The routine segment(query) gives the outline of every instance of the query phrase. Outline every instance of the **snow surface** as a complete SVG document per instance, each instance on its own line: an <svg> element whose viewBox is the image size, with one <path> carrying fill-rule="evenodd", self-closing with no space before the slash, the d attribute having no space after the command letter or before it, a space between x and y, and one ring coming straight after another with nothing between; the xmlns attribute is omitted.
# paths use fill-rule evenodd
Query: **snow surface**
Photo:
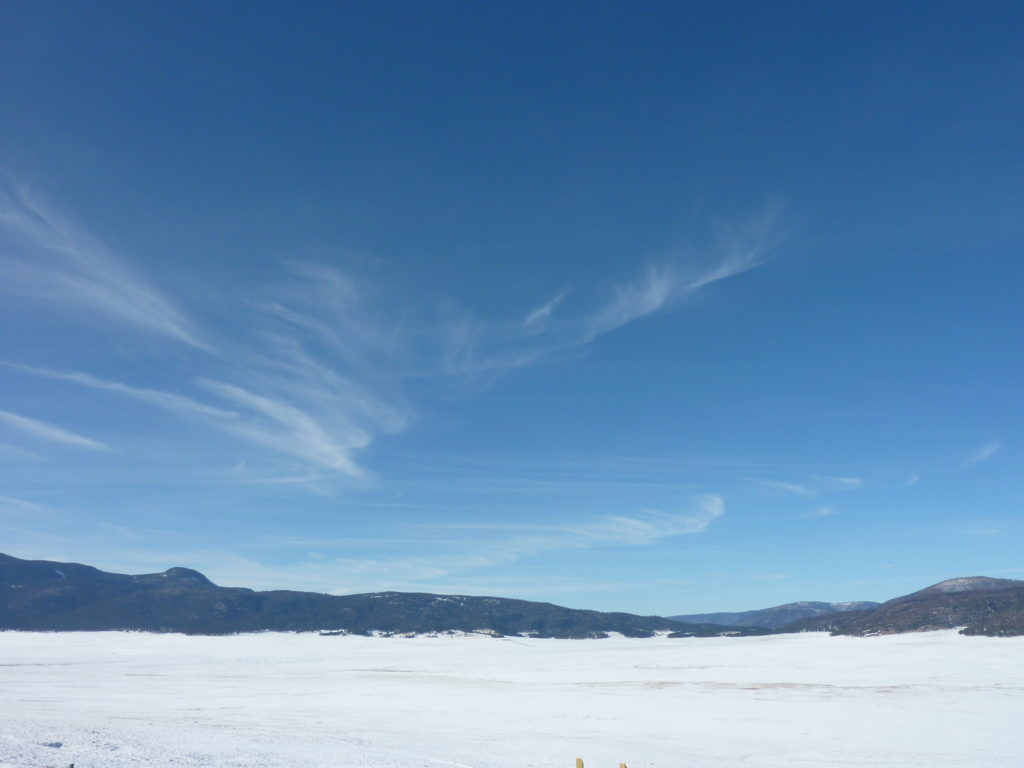
<svg viewBox="0 0 1024 768"><path fill-rule="evenodd" d="M971 591L987 591L1006 588L1014 584L1014 580L1003 580L986 577L960 577L946 580L927 588L923 592L957 593Z"/></svg>
<svg viewBox="0 0 1024 768"><path fill-rule="evenodd" d="M949 631L868 638L832 638L820 633L749 638L561 640L477 637L389 638L279 634L208 637L130 633L0 633L0 766L123 767L307 768L357 766L370 768L509 767L571 768L580 755L588 768L643 767L805 766L1019 768L1024 762L1024 638L963 637Z"/></svg>

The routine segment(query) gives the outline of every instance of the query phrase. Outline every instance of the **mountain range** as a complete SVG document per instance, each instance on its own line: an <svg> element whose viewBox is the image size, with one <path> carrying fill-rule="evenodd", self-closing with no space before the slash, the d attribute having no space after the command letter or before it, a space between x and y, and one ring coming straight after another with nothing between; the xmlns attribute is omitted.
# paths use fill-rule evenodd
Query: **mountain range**
<svg viewBox="0 0 1024 768"><path fill-rule="evenodd" d="M905 596L895 598L870 609L826 614L799 620L784 627L781 631L829 631L833 634L858 636L954 628L961 628L961 633L972 635L1007 636L1024 635L1024 581L976 576L950 579Z"/></svg>
<svg viewBox="0 0 1024 768"><path fill-rule="evenodd" d="M571 609L547 603L490 597L388 592L340 596L294 591L254 591L250 589L218 586L197 571L178 567L159 573L139 575L108 573L83 564L23 560L0 553L0 629L41 631L134 630L196 634L227 634L258 631L314 631L363 634L378 632L398 634L457 631L567 638L602 637L613 631L632 637L646 637L663 630L677 637L749 634L764 634L764 629L681 623L661 617Z"/></svg>
<svg viewBox="0 0 1024 768"><path fill-rule="evenodd" d="M726 612L669 616L672 620L691 623L710 623L731 626L747 626L777 629L802 619L840 612L869 610L878 606L879 603L863 601L836 603L801 601L763 609L738 612Z"/></svg>
<svg viewBox="0 0 1024 768"><path fill-rule="evenodd" d="M493 597L386 592L341 596L285 590L263 591L217 585L197 571L179 566L160 573L136 575L109 573L83 564L24 560L0 553L0 630L58 631L131 630L217 635L259 631L320 631L325 633L396 634L459 632L566 638L604 637L613 632L632 637L647 637L663 631L673 637L700 637L821 631L858 636L955 628L966 634L1003 636L1024 635L1024 581L983 577L954 578L884 603L860 602L839 603L797 602L754 611L679 615L668 618L572 609L548 603Z"/></svg>

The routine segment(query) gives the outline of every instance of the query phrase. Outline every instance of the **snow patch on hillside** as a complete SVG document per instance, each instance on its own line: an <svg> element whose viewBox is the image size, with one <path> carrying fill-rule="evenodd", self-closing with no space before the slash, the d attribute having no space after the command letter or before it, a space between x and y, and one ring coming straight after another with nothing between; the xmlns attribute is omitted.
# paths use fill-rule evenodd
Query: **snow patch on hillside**
<svg viewBox="0 0 1024 768"><path fill-rule="evenodd" d="M952 593L997 589L1013 586L1013 582L1009 580L999 580L986 577L961 577L947 580L934 585L926 590L935 592Z"/></svg>

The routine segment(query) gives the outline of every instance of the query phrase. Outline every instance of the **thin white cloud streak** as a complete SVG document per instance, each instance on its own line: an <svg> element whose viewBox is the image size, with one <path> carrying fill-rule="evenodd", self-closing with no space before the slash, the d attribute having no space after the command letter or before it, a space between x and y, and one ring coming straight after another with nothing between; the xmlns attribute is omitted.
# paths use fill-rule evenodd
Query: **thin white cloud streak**
<svg viewBox="0 0 1024 768"><path fill-rule="evenodd" d="M763 486L788 492L804 496L813 496L816 492L808 487L795 483L780 481L754 478L750 478L750 481Z"/></svg>
<svg viewBox="0 0 1024 768"><path fill-rule="evenodd" d="M10 368L36 376L74 383L91 388L110 392L139 400L182 415L208 417L227 420L239 419L238 413L207 405L188 397L173 393L147 388L132 386L79 372L63 372L32 366L5 364Z"/></svg>
<svg viewBox="0 0 1024 768"><path fill-rule="evenodd" d="M534 333L538 333L544 330L548 324L554 312L564 300L568 294L568 290L563 290L545 303L528 313L524 319L523 324L528 331Z"/></svg>
<svg viewBox="0 0 1024 768"><path fill-rule="evenodd" d="M0 410L0 420L10 426L34 437L49 442L92 450L104 451L109 450L109 446L97 441L69 431L65 429L30 418L9 412Z"/></svg>
<svg viewBox="0 0 1024 768"><path fill-rule="evenodd" d="M837 510L831 506L822 505L815 508L810 514L810 516L818 518L823 517L828 517L837 514Z"/></svg>
<svg viewBox="0 0 1024 768"><path fill-rule="evenodd" d="M728 269L717 266L703 273L690 275L678 266L667 264L651 265L635 280L613 286L613 296L590 311L556 317L547 314L531 325L521 321L510 327L488 323L467 315L441 327L442 364L433 369L434 373L459 380L489 384L494 380L517 370L532 367L583 349L599 337L652 314L673 309L707 285L753 268L762 262L752 260L744 265L736 264ZM547 310L546 304L526 317Z"/></svg>
<svg viewBox="0 0 1024 768"><path fill-rule="evenodd" d="M69 222L21 185L10 183L8 178L0 187L0 284L8 292L92 310L122 325L166 336L199 348L207 348L181 310L152 286L129 264L101 243Z"/></svg>
<svg viewBox="0 0 1024 768"><path fill-rule="evenodd" d="M633 281L614 286L614 297L589 318L589 328L584 338L589 340L627 324L637 319L661 310L671 300L687 292L687 282L680 276L676 268L669 265L650 265L640 277Z"/></svg>
<svg viewBox="0 0 1024 768"><path fill-rule="evenodd" d="M475 551L484 553L490 565L509 562L550 551L602 547L631 546L646 546L665 538L702 532L725 513L725 502L719 495L710 494L696 497L692 503L693 508L687 512L677 513L649 510L634 515L603 515L572 523L551 525L517 524L458 524L427 526L439 530L472 532L477 536L473 545ZM479 534L487 532L499 537L490 541Z"/></svg>
<svg viewBox="0 0 1024 768"><path fill-rule="evenodd" d="M119 572L159 572L176 565L199 569L218 584L265 589L305 589L340 594L397 589L424 591L451 591L452 576L472 583L478 572L552 552L601 548L645 546L661 539L704 531L726 511L720 496L708 495L694 498L691 510L682 513L646 512L633 515L596 516L576 523L550 526L432 526L439 530L456 530L468 534L444 543L432 537L402 542L421 551L387 557L333 556L324 554L327 548L373 545L379 551L378 540L346 539L337 543L328 538L273 538L270 543L303 550L303 556L292 564L269 566L234 552L186 547L183 534L126 529L122 526L100 525L94 531L71 538L62 534L34 538L21 556L85 562ZM145 541L160 540L162 549L147 549ZM469 591L486 591L474 586Z"/></svg>
<svg viewBox="0 0 1024 768"><path fill-rule="evenodd" d="M343 363L346 369L374 379L383 370L391 371L400 365L407 354L407 338L409 331L402 320L404 308L381 309L386 300L375 287L328 265L295 261L286 261L289 279L275 290L276 298L257 305L261 327L265 327L267 318L278 320L281 330L277 337L289 339L293 343L299 338L322 344L336 362Z"/></svg>
<svg viewBox="0 0 1024 768"><path fill-rule="evenodd" d="M26 511L44 511L47 509L44 505L4 495L0 495L0 507L14 508Z"/></svg>
<svg viewBox="0 0 1024 768"><path fill-rule="evenodd" d="M994 440L986 444L971 455L962 463L961 468L964 469L969 468L986 461L992 458L1002 450L1003 446L1002 441Z"/></svg>
<svg viewBox="0 0 1024 768"><path fill-rule="evenodd" d="M200 380L203 387L241 409L244 417L232 427L240 437L289 454L317 467L362 480L370 476L355 459L378 435L399 432L414 418L402 394L400 384L409 354L407 334L399 321L380 307L387 303L371 287L327 266L290 262L286 265L291 279L274 291L274 299L254 305L251 321L260 342L241 349L224 374Z"/></svg>
<svg viewBox="0 0 1024 768"><path fill-rule="evenodd" d="M907 479L904 484L907 488L915 485L920 481L920 477L916 474L911 474Z"/></svg>
<svg viewBox="0 0 1024 768"><path fill-rule="evenodd" d="M316 420L294 406L252 393L238 386L212 381L200 382L210 391L240 406L240 410L228 410L210 405L179 394L132 386L77 372L62 372L26 366L12 366L29 374L66 381L132 398L181 415L200 418L206 423L274 451L287 454L323 468L333 470L353 478L362 478L366 473L351 460L351 452L367 444L369 436L357 430L343 431L341 440L321 427Z"/></svg>
<svg viewBox="0 0 1024 768"><path fill-rule="evenodd" d="M613 296L584 320L585 330L579 342L587 342L637 320L664 310L671 310L706 286L752 270L764 262L763 254L756 248L737 254L724 256L716 265L700 271L689 269L674 263L650 264L637 279L613 286Z"/></svg>
<svg viewBox="0 0 1024 768"><path fill-rule="evenodd" d="M765 262L767 246L778 211L771 207L763 215L752 218L742 226L719 226L718 261L709 268L697 269L684 266L677 262L650 265L638 279L613 287L613 297L589 317L585 340L589 340L641 318L674 307L707 286L752 270Z"/></svg>
<svg viewBox="0 0 1024 768"><path fill-rule="evenodd" d="M396 432L406 427L413 416L385 372L393 367L389 364L367 364L368 370L360 375L342 372L336 362L327 355L316 355L309 351L310 344L298 336L275 332L264 333L262 351L250 355L243 371L235 372L260 387L281 392L282 396L310 403L312 409L344 418L346 424L365 423L371 431Z"/></svg>
<svg viewBox="0 0 1024 768"><path fill-rule="evenodd" d="M748 478L749 481L766 487L780 490L807 497L813 497L829 491L846 491L859 489L864 485L861 478L842 476L832 476L816 475L811 477L814 486L805 485L789 482L752 478ZM833 516L839 512L835 507L828 505L820 505L815 507L810 512L798 516L806 518L817 518Z"/></svg>
<svg viewBox="0 0 1024 768"><path fill-rule="evenodd" d="M641 546L650 544L664 538L704 531L718 518L725 513L725 502L719 495L703 495L696 500L694 511L686 513L668 513L657 511L649 511L641 515L627 516L606 516L583 527L567 529L570 534L589 545L608 544Z"/></svg>
<svg viewBox="0 0 1024 768"><path fill-rule="evenodd" d="M550 526L452 525L450 529L470 532L473 536L460 542L458 551L431 555L376 559L315 560L319 567L328 568L341 583L330 591L338 593L365 590L411 588L423 589L427 581L442 582L458 574L464 578L472 572L510 564L536 556L557 551L646 546L665 538L702 532L726 512L724 501L718 495L705 495L694 500L693 510L683 513L651 511L633 515L605 515L573 524ZM488 531L500 535L496 538L479 535Z"/></svg>
<svg viewBox="0 0 1024 768"><path fill-rule="evenodd" d="M478 389L518 369L530 367L582 351L599 337L650 315L676 309L707 286L747 272L765 263L779 210L771 206L762 215L754 216L737 226L719 226L716 246L700 256L688 259L672 258L649 264L637 277L612 285L610 295L592 304L589 308L568 312L561 309L568 292L563 292L510 323L487 322L468 313L457 314L435 324L442 353L440 365L423 367L427 375L446 376Z"/></svg>
<svg viewBox="0 0 1024 768"><path fill-rule="evenodd" d="M829 478L839 486L846 489L860 489L863 485L863 481L861 478L851 477L844 477L841 476Z"/></svg>
<svg viewBox="0 0 1024 768"><path fill-rule="evenodd" d="M301 410L289 404L251 393L237 386L213 381L203 381L204 385L212 391L248 409L250 413L264 418L269 427L256 423L251 417L248 421L236 420L230 428L239 435L270 448L287 453L324 468L337 471L354 478L364 477L364 472L351 458L352 452L369 444L370 438L365 432L349 425L329 433L317 421Z"/></svg>

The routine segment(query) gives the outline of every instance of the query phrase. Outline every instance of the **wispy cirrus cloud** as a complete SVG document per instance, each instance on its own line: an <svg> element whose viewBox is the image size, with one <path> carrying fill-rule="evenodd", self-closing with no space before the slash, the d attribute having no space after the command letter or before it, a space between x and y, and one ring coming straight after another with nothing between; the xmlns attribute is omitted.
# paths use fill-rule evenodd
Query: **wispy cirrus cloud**
<svg viewBox="0 0 1024 768"><path fill-rule="evenodd" d="M663 309L671 302L690 290L690 285L695 285L700 279L688 281L681 277L678 268L670 264L652 264L636 279L613 286L613 296L585 320L589 325L581 340L589 341L596 337Z"/></svg>
<svg viewBox="0 0 1024 768"><path fill-rule="evenodd" d="M74 383L94 389L103 390L145 402L182 415L210 417L229 420L239 418L237 413L205 404L186 396L155 389L128 385L123 383L104 379L86 373L59 371L33 366L13 364L7 363L6 367L35 376Z"/></svg>
<svg viewBox="0 0 1024 768"><path fill-rule="evenodd" d="M614 285L611 298L590 315L584 339L589 340L646 316L674 308L707 286L752 270L765 262L780 211L774 204L743 222L727 224L718 221L716 243L712 250L714 258L698 267L688 260L671 259L649 265L640 276L630 281Z"/></svg>
<svg viewBox="0 0 1024 768"><path fill-rule="evenodd" d="M863 487L863 479L857 477L824 475L815 475L807 477L805 482L801 483L771 479L755 478L748 478L748 481L769 488L785 491L804 496L813 496L830 491L844 491L857 490Z"/></svg>
<svg viewBox="0 0 1024 768"><path fill-rule="evenodd" d="M523 325L529 332L536 333L543 331L547 326L554 312L565 299L568 294L568 290L564 290L559 293L538 307L529 312L523 320Z"/></svg>
<svg viewBox="0 0 1024 768"><path fill-rule="evenodd" d="M767 479L749 478L749 481L765 487L784 491L804 496L811 496L815 495L816 491L803 485L797 483Z"/></svg>
<svg viewBox="0 0 1024 768"><path fill-rule="evenodd" d="M702 271L692 271L673 263L652 264L636 279L613 286L613 296L586 319L587 328L580 341L589 341L641 318L673 308L706 286L753 269L761 263L757 253L749 253L746 258L724 258L720 263Z"/></svg>
<svg viewBox="0 0 1024 768"><path fill-rule="evenodd" d="M365 307L365 293L355 281L329 267L288 263L289 280L267 293L273 298L245 303L239 308L247 317L247 334L194 362L195 377L168 381L161 387L140 386L76 371L60 371L32 366L7 365L12 369L126 397L201 422L241 439L244 444L296 459L311 468L355 480L368 477L355 455L379 434L399 431L412 416L393 380L401 375L401 349L385 322Z"/></svg>
<svg viewBox="0 0 1024 768"><path fill-rule="evenodd" d="M65 381L131 398L183 416L197 418L210 425L263 447L301 459L319 468L336 471L354 478L361 478L365 473L352 459L352 452L368 443L367 434L350 427L340 430L328 431L309 414L290 404L252 393L238 386L214 381L198 382L212 393L234 404L236 409L228 409L176 393L129 385L77 372L63 372L25 366L13 366L24 373Z"/></svg>
<svg viewBox="0 0 1024 768"><path fill-rule="evenodd" d="M998 454L1003 449L1003 443L999 440L993 440L982 446L966 458L961 465L961 469L966 469L989 460Z"/></svg>
<svg viewBox="0 0 1024 768"><path fill-rule="evenodd" d="M840 489L849 490L854 490L862 488L864 484L863 479L858 477L844 476L829 476L821 478L826 482Z"/></svg>
<svg viewBox="0 0 1024 768"><path fill-rule="evenodd" d="M356 478L363 477L363 471L352 458L353 452L366 446L370 441L369 434L350 423L339 425L329 431L318 420L294 405L250 392L239 386L212 381L202 381L208 389L226 399L233 401L246 411L248 418L235 419L228 426L234 432L251 441L305 460L312 464Z"/></svg>
<svg viewBox="0 0 1024 768"><path fill-rule="evenodd" d="M53 443L92 450L106 451L110 448L103 443L83 436L57 426L24 416L0 410L0 421L35 438Z"/></svg>
<svg viewBox="0 0 1024 768"><path fill-rule="evenodd" d="M715 246L687 258L669 257L650 262L634 277L611 283L603 290L573 290L575 308L564 308L569 292L565 289L514 322L497 322L462 313L452 322L441 324L445 362L435 370L445 376L490 381L522 368L530 367L583 350L602 336L646 317L676 310L708 286L752 270L766 262L777 212L773 209L767 214L753 217L741 227L720 227L720 236Z"/></svg>
<svg viewBox="0 0 1024 768"><path fill-rule="evenodd" d="M489 524L457 523L421 526L418 530L454 536L454 541L445 545L429 535L422 540L419 548L430 550L430 555L407 555L379 558L331 558L318 552L296 570L310 578L315 572L317 582L324 585L335 581L329 591L341 593L359 590L394 589L449 589L450 578L480 570L513 563L547 553L562 551L645 546L665 538L703 532L725 513L725 503L719 495L702 495L691 500L687 510L679 512L647 511L624 515L603 515L546 524ZM329 546L330 542L311 541L307 543ZM288 577L294 583L296 572Z"/></svg>
<svg viewBox="0 0 1024 768"><path fill-rule="evenodd" d="M47 508L43 505L38 503L4 495L0 495L0 508L11 508L23 511L42 511Z"/></svg>
<svg viewBox="0 0 1024 768"><path fill-rule="evenodd" d="M707 493L694 499L692 510L672 513L655 510L651 510L635 515L613 515L601 517L581 527L571 527L566 530L573 537L593 545L610 543L634 545L646 545L665 538L704 531L718 518L725 514L725 503L721 496Z"/></svg>
<svg viewBox="0 0 1024 768"><path fill-rule="evenodd" d="M382 554L382 545L394 544L394 536L382 540L350 538L337 541L321 536L272 536L269 540L279 551L275 566L225 549L188 547L186 535L180 532L146 532L113 525L100 525L90 532L72 537L56 532L45 538L34 537L22 555L49 559L91 562L108 569L125 572L158 572L177 564L199 569L218 583L266 589L305 589L339 594L394 589L426 591L451 591L455 578L478 579L477 572L559 551L640 547L669 537L700 533L725 513L725 503L719 496L707 495L691 499L683 512L648 511L625 515L602 515L540 525L443 524L416 526L403 531L403 553ZM374 556L329 554L338 549L375 552ZM145 546L144 541L160 541L159 549ZM253 544L242 535L240 545ZM478 585L463 591L481 592ZM408 538L418 532L420 539Z"/></svg>
<svg viewBox="0 0 1024 768"><path fill-rule="evenodd" d="M458 548L438 555L340 562L349 585L333 590L340 592L351 591L357 584L362 588L383 588L380 584L393 584L389 588L445 588L445 581L454 576L516 562L552 552L646 546L666 538L703 532L726 511L724 501L718 495L706 495L695 499L691 511L675 513L650 510L628 515L603 515L569 523L549 525L454 525L446 528L462 533Z"/></svg>
<svg viewBox="0 0 1024 768"><path fill-rule="evenodd" d="M607 544L624 545L643 545L668 537L700 532L707 529L714 521L725 513L725 503L721 496L714 494L703 494L692 499L688 510L681 512L666 512L659 510L647 510L627 515L605 515L587 518L571 523L535 524L465 524L455 523L437 526L444 529L491 531L512 539L525 534L551 548L588 547Z"/></svg>
<svg viewBox="0 0 1024 768"><path fill-rule="evenodd" d="M208 348L183 312L151 284L126 260L69 221L24 186L0 176L0 289L67 306L85 309L99 314L118 324L169 337L195 347Z"/></svg>
<svg viewBox="0 0 1024 768"><path fill-rule="evenodd" d="M198 419L241 440L243 445L296 459L310 470L359 480L368 476L359 455L379 437L405 428L416 416L409 397L427 378L440 384L433 391L474 392L517 370L578 354L602 335L654 313L671 310L707 286L749 270L765 262L771 217L754 217L744 228L724 228L713 249L687 259L664 259L643 269L635 278L612 284L609 292L574 286L570 308L568 287L527 312L505 319L475 316L442 297L400 296L389 286L358 278L332 266L291 260L281 262L281 278L236 300L231 331L219 330L216 349L205 340L211 337L122 257L76 226L19 184L0 188L0 273L6 289L89 310L118 324L171 338L203 351L153 385L132 382L123 372L108 379L86 372L21 368L26 372L129 398L190 419ZM286 467L281 476L304 476Z"/></svg>
<svg viewBox="0 0 1024 768"><path fill-rule="evenodd" d="M829 517L837 514L838 510L834 507L826 505L821 505L816 507L807 515L814 518Z"/></svg>

